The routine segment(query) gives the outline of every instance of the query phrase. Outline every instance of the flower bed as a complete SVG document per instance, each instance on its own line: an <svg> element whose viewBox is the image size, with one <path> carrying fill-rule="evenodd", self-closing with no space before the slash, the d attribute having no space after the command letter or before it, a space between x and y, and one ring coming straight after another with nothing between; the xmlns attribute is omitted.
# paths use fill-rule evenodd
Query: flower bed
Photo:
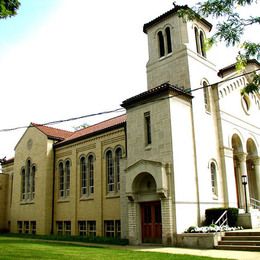
<svg viewBox="0 0 260 260"><path fill-rule="evenodd" d="M221 227L217 225L213 224L210 224L212 225L199 227L193 226L192 226L185 230L184 233L210 233L221 232L234 231L239 230L243 230L243 227L235 227L223 226Z"/></svg>

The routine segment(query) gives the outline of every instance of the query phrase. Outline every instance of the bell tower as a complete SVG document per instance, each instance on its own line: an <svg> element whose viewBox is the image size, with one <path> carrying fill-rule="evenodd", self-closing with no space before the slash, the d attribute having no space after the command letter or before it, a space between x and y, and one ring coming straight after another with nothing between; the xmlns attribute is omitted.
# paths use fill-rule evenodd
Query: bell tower
<svg viewBox="0 0 260 260"><path fill-rule="evenodd" d="M148 38L149 59L147 65L147 78L148 90L167 82L171 84L177 85L186 89L198 87L201 78L216 75L215 65L209 61L206 51L203 46L203 40L206 38L212 27L210 23L204 19L197 19L193 21L186 21L177 14L180 9L189 9L188 5L182 6L175 5L174 8L147 23L143 27L143 31L147 34ZM196 78L199 80L196 82Z"/></svg>

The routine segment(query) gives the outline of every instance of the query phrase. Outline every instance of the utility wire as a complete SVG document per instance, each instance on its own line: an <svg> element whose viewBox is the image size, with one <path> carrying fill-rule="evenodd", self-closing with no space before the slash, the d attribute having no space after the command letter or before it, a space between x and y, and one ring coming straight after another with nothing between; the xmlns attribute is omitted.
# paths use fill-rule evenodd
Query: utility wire
<svg viewBox="0 0 260 260"><path fill-rule="evenodd" d="M256 69L256 70L239 75L211 84L202 86L191 90L185 91L185 89L179 88L178 89L184 92L173 95L154 100L157 101L168 99L186 94L187 95L191 94L193 92L219 84L227 82L234 79L254 73L260 70L260 69ZM117 112L121 112L125 111L124 108L117 108L117 109L90 114L77 117L75 117L53 121L48 122L41 124L36 124L40 126L45 126L63 123L91 117L108 114ZM31 125L29 126L20 126L12 128L0 129L0 133L2 132L6 132L18 130L23 129L30 127L35 127ZM148 102L141 102L141 104L143 104L148 103ZM152 102L150 101L149 101L150 104Z"/></svg>
<svg viewBox="0 0 260 260"><path fill-rule="evenodd" d="M80 119L87 118L95 116L103 115L116 112L123 112L124 110L123 108L119 108L117 109L106 111L90 114L77 117L75 117L67 119L52 121L41 124L36 124L39 126L44 126L56 124L72 121L78 120ZM32 125L28 125L30 126L21 126L12 128L0 129L0 132L6 132L13 131L30 127L35 127Z"/></svg>

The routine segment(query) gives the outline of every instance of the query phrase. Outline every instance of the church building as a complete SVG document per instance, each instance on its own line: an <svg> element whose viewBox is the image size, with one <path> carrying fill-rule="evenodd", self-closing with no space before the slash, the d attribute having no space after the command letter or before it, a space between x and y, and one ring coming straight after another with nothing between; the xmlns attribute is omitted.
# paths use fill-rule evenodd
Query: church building
<svg viewBox="0 0 260 260"><path fill-rule="evenodd" d="M260 93L241 95L241 91L250 80L253 71L260 72L260 63L256 60L249 60L244 71L237 71L234 63L219 70L204 48L203 42L213 27L207 20L198 18L192 21L185 21L178 16L178 10L188 6L175 6L174 8L145 24L143 30L148 39L149 59L147 63L147 90L123 101L121 105L126 110L124 114L74 132L67 131L35 123L31 123L16 145L14 158L2 162L2 172L0 176L0 230L7 230L14 233L48 234L102 236L127 238L131 244L156 243L167 245L176 245L178 236L191 226L201 226L205 218L205 210L209 208L234 207L239 208L239 219L246 228L260 228ZM246 178L246 185L242 178Z"/></svg>

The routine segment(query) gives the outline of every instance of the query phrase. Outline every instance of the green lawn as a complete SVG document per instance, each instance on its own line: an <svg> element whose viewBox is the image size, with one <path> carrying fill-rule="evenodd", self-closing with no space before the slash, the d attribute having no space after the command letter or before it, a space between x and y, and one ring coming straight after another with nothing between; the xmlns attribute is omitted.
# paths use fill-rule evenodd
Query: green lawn
<svg viewBox="0 0 260 260"><path fill-rule="evenodd" d="M92 260L104 259L108 260L113 259L118 259L122 260L127 259L158 260L162 259L173 260L183 260L190 259L195 260L218 259L216 258L200 257L196 256L180 255L167 254L163 253L147 252L140 252L124 249L107 248L97 247L88 247L69 244L63 243L29 240L20 238L0 236L0 259L6 259L4 260L13 259L73 259L94 259Z"/></svg>

